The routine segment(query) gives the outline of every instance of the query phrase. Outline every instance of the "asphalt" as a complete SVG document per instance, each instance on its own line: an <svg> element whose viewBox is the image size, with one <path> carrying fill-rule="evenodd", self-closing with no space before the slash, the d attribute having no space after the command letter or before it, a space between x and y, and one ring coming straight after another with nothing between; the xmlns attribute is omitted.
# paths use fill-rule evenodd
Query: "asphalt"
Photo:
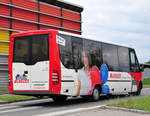
<svg viewBox="0 0 150 116"><path fill-rule="evenodd" d="M106 109L107 110L101 109L97 109L93 110L87 111L71 114L63 115L64 116L112 116L110 115L117 116L150 116L150 114L142 114L133 112L129 112L118 110L120 111L116 110L112 110ZM45 115L40 115L43 116Z"/></svg>
<svg viewBox="0 0 150 116"><path fill-rule="evenodd" d="M145 88L144 90L143 88L141 95L137 97L138 96L114 96L110 98L109 98L106 96L101 96L101 98L99 101L95 102L88 101L84 99L80 98L69 98L67 102L63 103L56 103L51 100L53 99L47 99L35 100L25 101L7 104L0 105L0 116L28 116L26 115L33 116L53 116L57 115L66 116L85 116L83 115L90 116L103 116L112 115L112 112L114 116L142 116L142 115L146 116L150 116L150 114L145 114L130 112L123 111L119 110L107 109L105 110L99 108L101 107L108 103L126 99L133 98L137 98L146 96L150 96L150 88Z"/></svg>

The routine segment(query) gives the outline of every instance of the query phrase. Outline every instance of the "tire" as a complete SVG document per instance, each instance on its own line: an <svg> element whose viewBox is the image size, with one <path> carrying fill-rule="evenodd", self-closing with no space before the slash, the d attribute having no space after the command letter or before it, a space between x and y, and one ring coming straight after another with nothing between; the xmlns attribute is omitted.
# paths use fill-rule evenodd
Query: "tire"
<svg viewBox="0 0 150 116"><path fill-rule="evenodd" d="M141 86L139 86L136 93L134 94L137 96L139 96L141 94L141 90L142 90Z"/></svg>
<svg viewBox="0 0 150 116"><path fill-rule="evenodd" d="M98 101L100 97L100 89L97 87L95 87L92 94L92 101Z"/></svg>
<svg viewBox="0 0 150 116"><path fill-rule="evenodd" d="M66 101L67 100L67 96L55 96L51 98L54 100L52 101L61 103Z"/></svg>
<svg viewBox="0 0 150 116"><path fill-rule="evenodd" d="M138 96L141 94L142 87L142 83L140 83L138 88L136 92L134 93L133 94L133 95Z"/></svg>

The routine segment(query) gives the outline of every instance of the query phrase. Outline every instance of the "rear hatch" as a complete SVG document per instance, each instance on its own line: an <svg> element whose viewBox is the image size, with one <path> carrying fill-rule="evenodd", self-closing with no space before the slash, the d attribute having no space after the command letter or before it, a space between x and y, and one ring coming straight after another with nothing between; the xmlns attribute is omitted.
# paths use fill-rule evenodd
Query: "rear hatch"
<svg viewBox="0 0 150 116"><path fill-rule="evenodd" d="M49 90L49 35L47 34L41 34L39 35L32 35L28 36L16 37L14 38L13 59L13 65L12 63L13 71L13 87L14 91L38 91Z"/></svg>

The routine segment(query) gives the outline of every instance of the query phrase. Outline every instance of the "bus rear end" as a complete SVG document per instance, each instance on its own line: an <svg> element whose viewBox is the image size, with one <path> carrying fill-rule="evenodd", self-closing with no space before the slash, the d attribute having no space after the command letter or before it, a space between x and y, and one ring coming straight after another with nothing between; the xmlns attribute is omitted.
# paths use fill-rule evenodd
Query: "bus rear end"
<svg viewBox="0 0 150 116"><path fill-rule="evenodd" d="M56 43L56 35L57 31L49 30L41 30L37 31L31 31L23 33L15 34L11 36L10 46L9 59L9 71L10 75L9 88L9 93L23 95L30 95L39 96L46 95L59 94L60 92L60 66L58 50L58 46Z"/></svg>

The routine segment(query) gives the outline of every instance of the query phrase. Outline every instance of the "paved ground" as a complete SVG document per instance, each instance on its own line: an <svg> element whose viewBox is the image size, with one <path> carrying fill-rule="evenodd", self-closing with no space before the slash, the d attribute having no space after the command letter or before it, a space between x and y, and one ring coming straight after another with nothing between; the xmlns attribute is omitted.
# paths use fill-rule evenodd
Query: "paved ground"
<svg viewBox="0 0 150 116"><path fill-rule="evenodd" d="M77 113L64 115L65 116L113 116L111 115L116 116L150 116L150 114L142 114L131 112L119 111L115 110L111 110L105 109L107 110L99 109L95 109L97 110L92 110L84 112ZM43 114L42 116L44 116Z"/></svg>
<svg viewBox="0 0 150 116"><path fill-rule="evenodd" d="M111 110L91 110L94 108L107 104L111 102L118 101L124 99L135 98L135 96L127 97L118 97L114 96L110 98L106 97L107 96L102 96L100 100L96 102L87 101L83 99L79 98L71 98L65 103L55 103L50 99L45 99L28 101L12 103L10 104L6 104L0 105L0 116L38 116L53 116L57 114L59 115L68 116L78 116L82 115L83 116L86 114L86 116L95 116L97 115L101 116L102 113L102 116L106 116L113 113L114 116L117 116L117 111ZM124 116L125 113L126 115L127 116L145 116L142 114L138 114L126 112L119 111L118 114L120 116ZM142 94L138 97L150 96L150 88L146 88L142 90ZM88 112L88 115L87 114Z"/></svg>

